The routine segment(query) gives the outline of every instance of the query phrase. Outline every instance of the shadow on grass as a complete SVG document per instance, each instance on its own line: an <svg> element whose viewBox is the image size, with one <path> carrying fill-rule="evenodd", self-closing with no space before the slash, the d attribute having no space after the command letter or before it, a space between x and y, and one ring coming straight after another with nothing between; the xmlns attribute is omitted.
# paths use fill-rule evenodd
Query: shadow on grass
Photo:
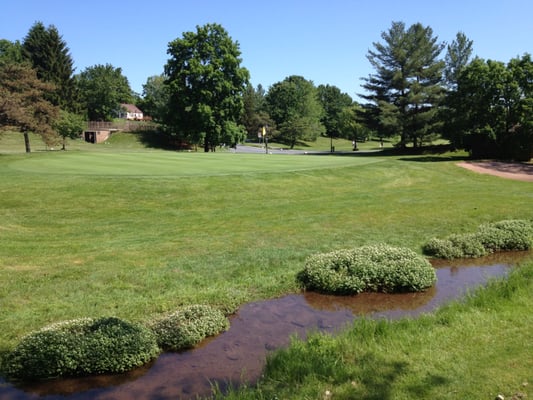
<svg viewBox="0 0 533 400"><path fill-rule="evenodd" d="M138 136L139 140L144 146L155 149L168 150L177 150L176 142L175 144L170 136L160 131L155 130L153 131L140 131L136 133Z"/></svg>
<svg viewBox="0 0 533 400"><path fill-rule="evenodd" d="M409 374L408 362L398 361L386 361L377 357L373 354L368 354L357 361L364 366L363 373L359 383L363 391L359 398L363 400L387 400L395 398L395 393L394 389L397 381L403 377ZM432 390L439 386L450 384L445 377L428 374L425 379L415 384L408 387L408 395L412 398L430 398Z"/></svg>

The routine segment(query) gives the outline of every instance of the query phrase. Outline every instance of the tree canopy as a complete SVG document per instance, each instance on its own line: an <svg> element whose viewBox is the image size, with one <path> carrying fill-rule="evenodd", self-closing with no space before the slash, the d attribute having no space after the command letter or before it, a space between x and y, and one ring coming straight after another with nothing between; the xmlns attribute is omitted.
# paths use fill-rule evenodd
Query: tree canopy
<svg viewBox="0 0 533 400"><path fill-rule="evenodd" d="M281 82L275 83L269 90L266 98L270 115L275 122L280 132L278 139L289 144L292 149L298 140L307 140L312 141L325 132L325 128L321 121L324 114L323 108L319 101L317 89L312 82L300 76L293 75L288 77Z"/></svg>
<svg viewBox="0 0 533 400"><path fill-rule="evenodd" d="M449 106L450 110L449 115L453 123L452 127L455 134L451 137L457 147L463 147L471 151L473 157L496 157L511 158L521 160L529 160L532 154L533 136L533 63L529 54L525 54L522 58L513 58L507 65L502 62L476 58L462 70L458 77L457 90L450 94Z"/></svg>
<svg viewBox="0 0 533 400"><path fill-rule="evenodd" d="M235 144L244 138L246 132L239 124L243 108L243 94L249 79L249 72L241 64L239 43L233 41L226 30L220 24L208 24L196 27L196 32L185 32L182 37L169 43L167 52L170 56L165 67L165 73L169 90L169 112L165 122L169 128L179 141L197 144L203 143L205 152L213 149L221 143Z"/></svg>
<svg viewBox="0 0 533 400"><path fill-rule="evenodd" d="M59 108L50 103L46 98L46 94L50 93L54 90L54 86L39 80L35 71L25 64L11 63L0 64L0 130L9 130L23 133L25 141L26 153L31 151L28 133L32 132L40 135L47 145L54 144L57 138L52 126L59 112Z"/></svg>
<svg viewBox="0 0 533 400"><path fill-rule="evenodd" d="M46 28L42 22L36 22L30 29L22 44L22 54L30 63L37 72L37 77L43 81L55 84L55 90L48 96L52 103L63 108L72 109L74 101L73 61L69 52L69 49L55 26L51 25Z"/></svg>
<svg viewBox="0 0 533 400"><path fill-rule="evenodd" d="M77 76L77 82L80 92L80 99L86 108L89 119L95 121L100 120L105 121L109 121L116 116L121 103L131 103L133 100L133 94L127 79L122 73L121 67L116 68L109 64L104 65L97 65L87 68Z"/></svg>
<svg viewBox="0 0 533 400"><path fill-rule="evenodd" d="M418 23L406 28L404 22L393 22L390 29L382 33L383 42L374 42L374 50L369 50L367 57L376 72L365 79L364 87L369 94L361 96L371 102L367 108L369 117L385 136L400 135L400 146L405 146L409 141L416 147L434 138L439 131L441 125L437 115L438 107L444 96L444 90L441 84L442 80L444 63L438 58L445 44L438 42L431 28Z"/></svg>

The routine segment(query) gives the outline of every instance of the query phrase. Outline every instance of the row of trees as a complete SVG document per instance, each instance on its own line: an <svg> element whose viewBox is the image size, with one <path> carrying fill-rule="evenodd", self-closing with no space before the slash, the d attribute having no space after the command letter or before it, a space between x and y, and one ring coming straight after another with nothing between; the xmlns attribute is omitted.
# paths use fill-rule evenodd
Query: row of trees
<svg viewBox="0 0 533 400"><path fill-rule="evenodd" d="M371 134L398 139L398 147L420 147L442 137L449 140L454 147L470 149L475 156L505 157L523 160L531 158L533 114L533 64L528 54L507 63L472 57L472 42L461 32L450 45L438 41L431 28L418 23L407 27L403 22L394 22L366 55L375 72L364 78L361 97L365 102L360 104L334 86L315 84L301 76L290 76L266 89L259 85L255 88L249 83L250 73L243 66L238 42L233 41L224 28L217 24L206 24L169 43L167 52L169 56L162 75L149 77L140 96L134 94L121 70L110 65L95 65L74 76L73 65L68 48L55 27L36 22L22 43L0 40L0 96L0 127L40 133L51 141L51 130L43 127L48 124L64 137L70 135L80 117L92 120L108 120L114 117L120 103L135 103L156 120L174 145L202 145L206 152L222 143L233 144L265 134L292 147L300 140L314 140L320 135L358 140ZM34 117L30 124L21 117L22 106L29 110L24 118ZM17 83L20 79L26 86Z"/></svg>

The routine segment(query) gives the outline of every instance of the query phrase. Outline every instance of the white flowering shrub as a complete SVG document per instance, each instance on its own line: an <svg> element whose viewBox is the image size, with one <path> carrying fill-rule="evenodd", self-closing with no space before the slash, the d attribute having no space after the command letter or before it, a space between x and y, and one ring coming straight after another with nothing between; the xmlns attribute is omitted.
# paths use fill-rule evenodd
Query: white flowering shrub
<svg viewBox="0 0 533 400"><path fill-rule="evenodd" d="M356 294L364 291L381 292L404 292L421 291L433 285L436 280L436 274L428 260L409 249L394 247L381 244L364 246L357 248L317 254L311 256L307 259L303 270L298 273L297 279L305 289L334 294Z"/></svg>
<svg viewBox="0 0 533 400"><path fill-rule="evenodd" d="M229 322L225 315L219 310L206 305L193 305L185 308L157 318L148 323L149 328L156 334L158 344L161 348L166 350L177 351L193 347L207 337L215 335L229 328Z"/></svg>
<svg viewBox="0 0 533 400"><path fill-rule="evenodd" d="M497 222L484 224L479 226L478 230L474 233L458 234L453 234L444 239L432 238L424 245L423 250L426 255L432 256L438 258L450 259L457 258L471 258L480 257L490 253L499 251L528 250L533 246L533 222L525 220L505 220Z"/></svg>
<svg viewBox="0 0 533 400"><path fill-rule="evenodd" d="M35 380L66 376L75 376L108 373L121 373L143 365L159 355L160 351L154 334L148 329L140 325L129 323L114 317L105 317L96 319L86 318L56 323L25 336L11 353L6 357L5 369L6 375L12 380Z"/></svg>

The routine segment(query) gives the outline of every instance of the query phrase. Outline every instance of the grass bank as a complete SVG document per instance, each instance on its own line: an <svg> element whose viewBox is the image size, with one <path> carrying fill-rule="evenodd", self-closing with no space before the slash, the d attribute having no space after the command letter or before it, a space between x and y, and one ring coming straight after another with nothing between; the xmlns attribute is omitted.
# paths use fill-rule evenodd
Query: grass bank
<svg viewBox="0 0 533 400"><path fill-rule="evenodd" d="M533 319L530 311L533 307L533 259L515 270L508 279L493 280L487 287L470 294L466 301L454 303L444 307L434 314L411 320L392 321L358 320L340 335L314 334L305 342L294 338L290 347L279 351L269 358L264 377L256 388L236 390L224 399L368 399L494 399L498 394L515 400L529 398L533 393L533 342L531 338Z"/></svg>

